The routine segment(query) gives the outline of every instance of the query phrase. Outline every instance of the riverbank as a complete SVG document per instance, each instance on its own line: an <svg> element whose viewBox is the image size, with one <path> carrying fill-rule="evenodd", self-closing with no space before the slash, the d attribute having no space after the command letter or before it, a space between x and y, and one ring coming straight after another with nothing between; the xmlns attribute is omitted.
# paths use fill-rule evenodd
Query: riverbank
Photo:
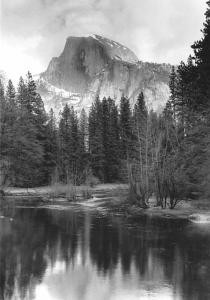
<svg viewBox="0 0 210 300"><path fill-rule="evenodd" d="M180 201L174 209L171 209L168 207L164 209L155 206L155 201L156 200L152 199L149 202L149 208L145 209L141 208L136 205L129 205L129 203L124 203L124 211L126 212L126 216L129 217L145 215L152 217L170 218L181 219L188 219L193 215L197 215L195 214L210 216L210 201L206 200L184 200Z"/></svg>
<svg viewBox="0 0 210 300"><path fill-rule="evenodd" d="M210 215L210 201L206 200L184 200L178 203L174 209L170 209L168 208L164 209L155 206L155 199L150 199L148 209L143 209L135 205L131 205L128 200L128 185L124 184L100 184L94 187L81 186L73 187L76 197L72 201L68 199L68 197L72 192L72 186L60 185L32 188L8 188L4 189L6 195L5 199L19 200L23 200L27 201L31 199L38 202L48 203L63 202L66 206L70 202L74 202L84 207L88 207L94 209L101 209L106 211L111 214L120 214L129 217L145 215L153 217L188 219L192 215L197 214L206 215Z"/></svg>
<svg viewBox="0 0 210 300"><path fill-rule="evenodd" d="M163 209L160 207L151 207L147 209L143 209L133 206L129 208L128 209L128 215L133 216L138 216L143 214L146 215L153 217L173 218L180 219L188 219L193 215L197 214L202 215L210 215L210 205L203 200L199 200L201 204L202 202L205 207L199 207L198 201L193 200L189 200L189 201L184 200L178 204L174 209L168 209L170 208Z"/></svg>
<svg viewBox="0 0 210 300"><path fill-rule="evenodd" d="M55 184L56 185L42 187L30 188L24 188L8 187L4 189L5 199L12 198L15 200L21 198L28 199L36 197L42 199L42 201L48 201L57 199L62 198L67 198L75 194L74 200L79 201L91 199L96 193L102 194L105 193L109 193L110 195L114 195L122 193L125 194L128 190L128 184L99 184L93 187L84 185L78 186Z"/></svg>

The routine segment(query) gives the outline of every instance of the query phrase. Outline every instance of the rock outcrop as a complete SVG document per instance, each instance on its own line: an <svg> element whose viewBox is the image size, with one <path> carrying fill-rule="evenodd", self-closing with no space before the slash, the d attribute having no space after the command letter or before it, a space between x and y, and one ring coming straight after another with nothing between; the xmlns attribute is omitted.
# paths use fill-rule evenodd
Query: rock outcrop
<svg viewBox="0 0 210 300"><path fill-rule="evenodd" d="M129 98L132 106L134 104L139 93L143 91L146 99L147 105L157 111L161 109L169 98L169 89L168 85L171 66L167 64L159 64L143 62L139 61L136 55L128 48L116 42L96 35L85 37L68 37L64 49L60 56L52 59L46 71L42 73L37 81L39 91L44 100L47 110L52 107L57 114L66 103L73 106L78 110L84 108L88 109L97 95L101 98L109 96L113 98L119 103L120 99L123 94Z"/></svg>

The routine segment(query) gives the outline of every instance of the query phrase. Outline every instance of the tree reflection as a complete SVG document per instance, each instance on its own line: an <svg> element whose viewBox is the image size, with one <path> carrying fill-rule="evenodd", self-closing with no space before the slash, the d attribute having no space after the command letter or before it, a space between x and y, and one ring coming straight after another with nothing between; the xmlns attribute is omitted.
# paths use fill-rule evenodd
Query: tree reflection
<svg viewBox="0 0 210 300"><path fill-rule="evenodd" d="M119 265L125 278L131 274L135 268L138 277L139 285L152 283L152 285L159 283L166 283L173 287L174 299L178 295L184 299L210 299L210 288L208 284L210 273L210 255L209 251L210 241L210 234L201 235L199 230L194 232L186 221L157 219L146 217L127 219L116 217L102 217L96 214L67 210L31 209L17 209L12 212L14 220L10 221L9 217L0 220L0 299L10 299L14 297L33 299L33 294L36 287L43 279L46 273L47 267L55 265L57 261L64 261L67 268L73 268L80 253L82 266L92 265L97 267L99 276L112 276Z"/></svg>

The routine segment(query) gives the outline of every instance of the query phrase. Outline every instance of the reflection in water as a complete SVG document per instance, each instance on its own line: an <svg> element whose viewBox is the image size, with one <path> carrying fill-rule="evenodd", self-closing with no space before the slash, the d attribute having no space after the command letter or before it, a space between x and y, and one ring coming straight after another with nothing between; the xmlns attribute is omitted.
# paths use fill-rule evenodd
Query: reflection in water
<svg viewBox="0 0 210 300"><path fill-rule="evenodd" d="M0 218L0 299L19 299L54 300L58 299L71 300L102 300L168 299L186 299L195 300L210 299L210 289L209 285L210 271L210 231L192 225L185 221L157 219L148 217L134 218L129 220L118 217L106 217L88 212L80 212L72 210L61 210L18 208L12 211L4 212L6 218Z"/></svg>

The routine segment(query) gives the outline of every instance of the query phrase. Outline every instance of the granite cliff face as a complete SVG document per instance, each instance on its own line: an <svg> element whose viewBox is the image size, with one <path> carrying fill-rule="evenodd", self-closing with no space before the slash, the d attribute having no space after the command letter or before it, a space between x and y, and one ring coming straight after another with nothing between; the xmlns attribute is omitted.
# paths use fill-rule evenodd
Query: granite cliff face
<svg viewBox="0 0 210 300"><path fill-rule="evenodd" d="M63 51L60 56L52 59L46 71L42 73L37 81L38 85L38 89L44 100L47 110L52 107L57 114L66 103L73 106L78 110L84 108L88 109L97 95L101 98L109 96L113 98L119 103L122 93L129 98L132 106L134 104L139 93L143 91L149 107L155 110L160 110L166 102L169 96L169 89L168 85L171 66L166 64L162 64L146 63L139 61L135 54L128 48L116 42L97 35L85 37L68 37Z"/></svg>

